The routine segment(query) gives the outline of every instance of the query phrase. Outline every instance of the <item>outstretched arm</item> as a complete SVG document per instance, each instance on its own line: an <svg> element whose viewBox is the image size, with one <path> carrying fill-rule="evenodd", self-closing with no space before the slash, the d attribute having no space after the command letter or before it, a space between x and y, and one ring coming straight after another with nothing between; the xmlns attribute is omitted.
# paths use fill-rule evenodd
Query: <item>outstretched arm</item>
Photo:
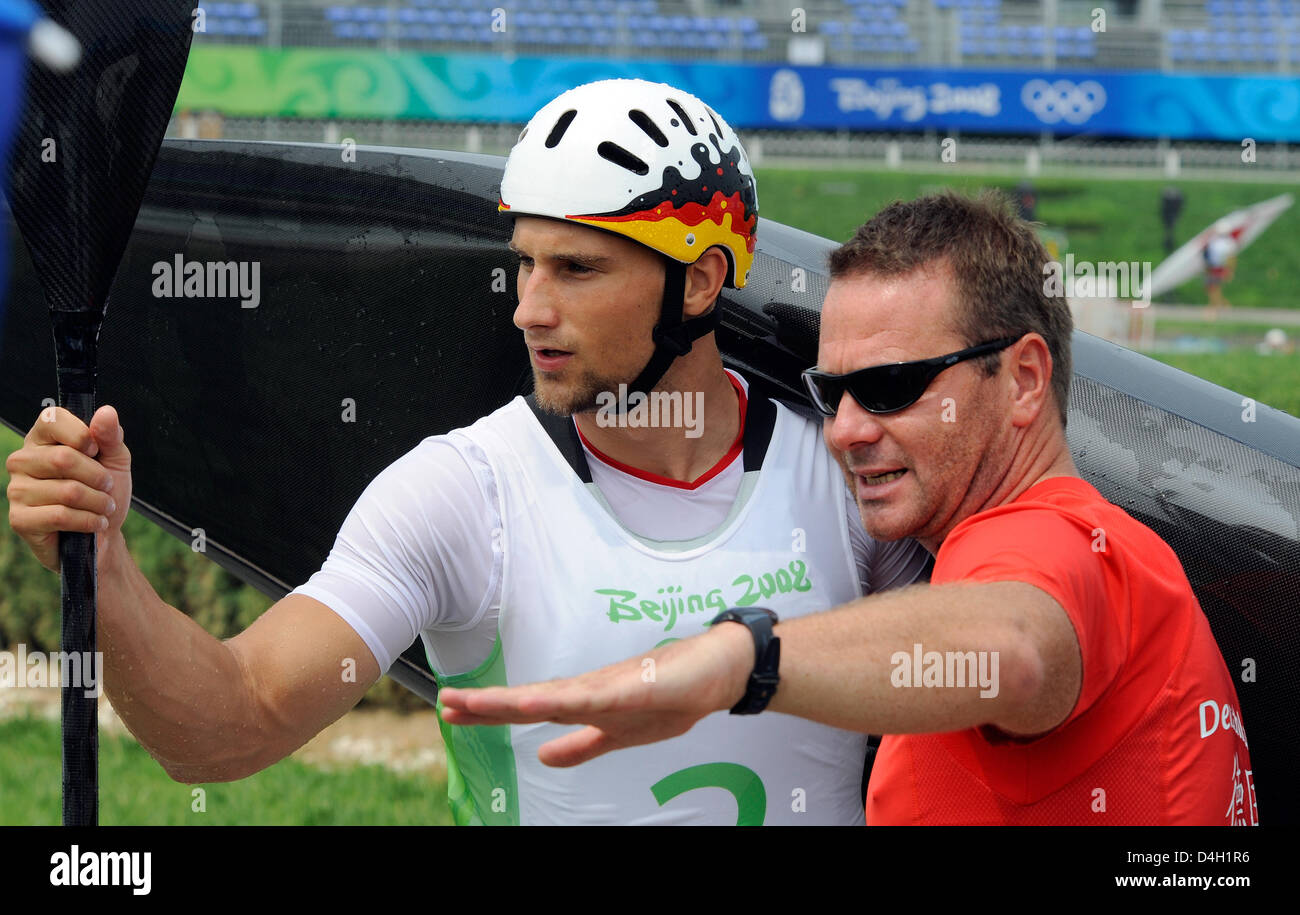
<svg viewBox="0 0 1300 915"><path fill-rule="evenodd" d="M1079 696L1082 674L1079 644L1069 618L1056 600L1032 585L1009 581L967 585L917 586L864 598L839 609L778 624L775 632L781 639L781 682L768 710L796 715L838 727L868 733L924 733L990 725L1015 736L1045 733L1066 719ZM615 749L662 740L685 732L706 714L732 707L742 696L755 659L750 633L739 624L721 624L708 632L582 676L523 687L441 691L445 720L462 725L546 721L590 725L542 746L538 757L547 765L572 766ZM984 655L989 682L937 687L903 685L902 670L916 660L918 645L923 660L928 652ZM910 682L922 683L922 670L909 670Z"/></svg>

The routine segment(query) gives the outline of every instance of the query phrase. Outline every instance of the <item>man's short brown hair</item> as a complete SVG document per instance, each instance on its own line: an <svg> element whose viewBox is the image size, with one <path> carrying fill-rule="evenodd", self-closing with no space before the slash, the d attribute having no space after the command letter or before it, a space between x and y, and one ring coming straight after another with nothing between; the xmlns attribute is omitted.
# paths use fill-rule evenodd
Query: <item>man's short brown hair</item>
<svg viewBox="0 0 1300 915"><path fill-rule="evenodd" d="M996 191L985 191L973 198L946 191L907 202L893 202L860 227L851 239L832 253L829 262L831 279L864 274L891 276L906 274L933 262L946 261L955 276L958 296L965 307L957 309L954 328L970 347L992 339L1036 332L1045 339L1052 359L1051 386L1064 426L1068 410L1068 391L1072 372L1070 343L1073 321L1066 299L1046 294L1044 267L1050 258L1031 225L1011 212L1008 198ZM1000 354L979 358L987 375L996 374Z"/></svg>

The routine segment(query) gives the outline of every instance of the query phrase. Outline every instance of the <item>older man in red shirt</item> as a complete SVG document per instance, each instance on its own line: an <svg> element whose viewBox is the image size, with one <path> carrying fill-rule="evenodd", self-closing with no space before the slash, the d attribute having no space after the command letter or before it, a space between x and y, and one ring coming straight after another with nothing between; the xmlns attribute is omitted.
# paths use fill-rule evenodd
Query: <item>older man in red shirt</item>
<svg viewBox="0 0 1300 915"><path fill-rule="evenodd" d="M541 747L543 762L570 766L610 750L674 736L715 710L780 712L885 736L868 787L868 824L1233 824L1258 822L1245 729L1230 674L1176 555L1155 533L1106 500L1077 473L1065 437L1072 323L1066 301L1049 295L1043 279L1047 255L1032 229L991 196L973 200L949 193L889 206L865 225L830 258L832 282L823 308L818 367L804 374L811 400L825 416L824 437L856 495L864 528L878 540L914 537L937 557L931 583L857 601L837 610L779 624L753 606L722 615L708 633L578 678L507 690L443 691L449 723L553 720L591 725Z"/></svg>

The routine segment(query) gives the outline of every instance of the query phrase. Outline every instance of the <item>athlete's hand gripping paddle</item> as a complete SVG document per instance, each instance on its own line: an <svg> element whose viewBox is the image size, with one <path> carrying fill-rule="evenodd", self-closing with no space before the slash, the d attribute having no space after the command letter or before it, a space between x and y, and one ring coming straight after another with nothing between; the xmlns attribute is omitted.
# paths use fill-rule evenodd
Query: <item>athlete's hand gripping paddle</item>
<svg viewBox="0 0 1300 915"><path fill-rule="evenodd" d="M11 207L41 282L53 324L59 403L88 424L95 409L98 337L110 286L133 226L153 164L171 114L189 52L193 0L43 0L46 15L80 41L84 55L77 69L63 75L32 64L27 73L28 100L11 155ZM62 689L64 825L97 824L97 692L69 682L66 663ZM65 532L60 535L62 590L62 649L64 657L93 658L95 650L95 535Z"/></svg>

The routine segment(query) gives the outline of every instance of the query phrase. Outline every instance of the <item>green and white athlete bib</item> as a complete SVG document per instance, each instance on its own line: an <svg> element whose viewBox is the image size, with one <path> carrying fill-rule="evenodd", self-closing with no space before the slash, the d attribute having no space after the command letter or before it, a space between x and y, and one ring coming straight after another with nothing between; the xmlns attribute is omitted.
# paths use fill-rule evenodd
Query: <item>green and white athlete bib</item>
<svg viewBox="0 0 1300 915"><path fill-rule="evenodd" d="M555 446L524 400L520 399L454 434L473 440L490 461L500 503L503 580L496 644L488 660L471 672L438 679L455 687L515 685L580 674L704 631L708 620L729 606L765 606L785 620L823 610L861 596L847 525L843 476L823 445L820 427L770 400L749 408L777 412L768 427L746 420L745 480L731 516L713 533L688 543L648 543L623 528ZM442 728L448 755L449 795L458 824L560 824L861 825L864 820L861 787L867 737L774 712L742 717L719 711L678 738L611 753L571 769L548 768L536 760L539 746L574 727L551 724Z"/></svg>

